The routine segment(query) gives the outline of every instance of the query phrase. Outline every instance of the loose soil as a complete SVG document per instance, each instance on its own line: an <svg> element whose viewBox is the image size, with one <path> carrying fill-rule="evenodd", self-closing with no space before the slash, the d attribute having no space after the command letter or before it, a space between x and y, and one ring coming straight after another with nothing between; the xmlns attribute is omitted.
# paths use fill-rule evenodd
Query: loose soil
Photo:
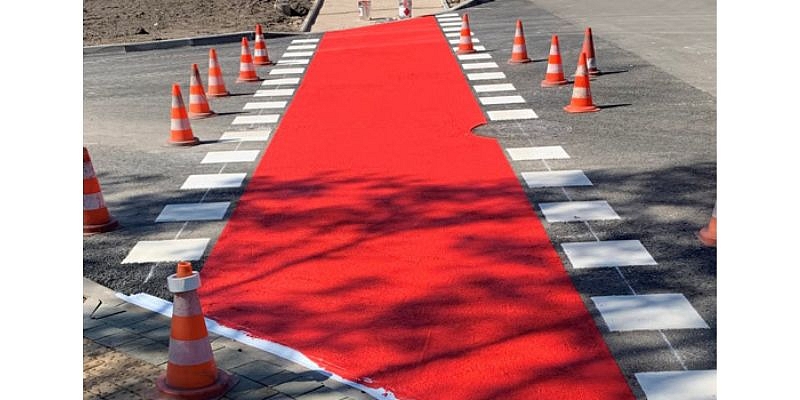
<svg viewBox="0 0 800 400"><path fill-rule="evenodd" d="M84 0L83 17L83 46L90 46L141 42L184 38L249 31L253 31L257 23L262 25L264 32L298 32L308 12L313 4L313 0L291 0L282 2L280 6L276 8L276 0Z"/></svg>

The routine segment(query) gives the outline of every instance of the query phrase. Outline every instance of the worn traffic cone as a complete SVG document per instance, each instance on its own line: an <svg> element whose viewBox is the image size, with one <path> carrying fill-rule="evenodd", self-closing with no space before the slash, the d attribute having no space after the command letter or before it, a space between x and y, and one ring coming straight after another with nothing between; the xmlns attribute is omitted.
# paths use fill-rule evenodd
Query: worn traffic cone
<svg viewBox="0 0 800 400"><path fill-rule="evenodd" d="M256 24L255 31L255 39L253 57L253 64L258 65L271 65L274 64L270 61L266 44L263 34L262 29L260 24Z"/></svg>
<svg viewBox="0 0 800 400"><path fill-rule="evenodd" d="M558 37L556 34L552 36L545 79L541 83L541 87L551 87L564 85L568 83L568 82L565 78L563 70L563 64L560 53Z"/></svg>
<svg viewBox="0 0 800 400"><path fill-rule="evenodd" d="M196 145L200 140L194 136L184 104L181 93L179 84L174 83L172 89L171 127L171 131L169 143L175 145Z"/></svg>
<svg viewBox="0 0 800 400"><path fill-rule="evenodd" d="M599 108L593 104L590 87L589 78L586 65L586 54L581 52L573 86L573 94L570 104L564 107L565 111L572 113L594 112L599 111Z"/></svg>
<svg viewBox="0 0 800 400"><path fill-rule="evenodd" d="M587 27L585 30L585 34L584 41L582 47L582 52L586 53L587 61L587 71L589 75L598 75L602 73L598 68L596 64L595 52L594 47L591 28Z"/></svg>
<svg viewBox="0 0 800 400"><path fill-rule="evenodd" d="M716 206L715 204L712 214L712 216L708 224L699 231L697 235L699 240L704 246L709 247L716 247L717 243L716 220Z"/></svg>
<svg viewBox="0 0 800 400"><path fill-rule="evenodd" d="M460 34L460 39L457 54L462 54L473 53L477 51L473 47L471 31L469 25L469 19L467 14L464 14L462 18L462 24Z"/></svg>
<svg viewBox="0 0 800 400"><path fill-rule="evenodd" d="M241 46L240 69L239 78L238 76L237 82L259 81L260 77L256 73L251 54L250 53L247 38L243 36Z"/></svg>
<svg viewBox="0 0 800 400"><path fill-rule="evenodd" d="M528 56L525 39L521 20L516 20L516 29L514 38L511 57L508 62L512 64L521 63L527 63L532 61Z"/></svg>
<svg viewBox="0 0 800 400"><path fill-rule="evenodd" d="M211 110L201 81L197 64L192 64L191 68L192 72L190 80L190 89L188 118L195 119L209 117L216 114Z"/></svg>
<svg viewBox="0 0 800 400"><path fill-rule="evenodd" d="M208 81L208 91L206 92L207 96L216 97L223 97L231 95L227 89L226 89L221 69L219 65L215 49L211 48L209 52Z"/></svg>
<svg viewBox="0 0 800 400"><path fill-rule="evenodd" d="M156 384L159 391L170 398L198 400L219 398L237 383L237 377L217 368L210 343L203 313L197 292L200 285L199 273L193 270L190 262L182 261L177 264L177 272L167 277L167 285L170 292L174 294L168 361L165 373L158 377Z"/></svg>
<svg viewBox="0 0 800 400"><path fill-rule="evenodd" d="M89 153L86 147L83 147L83 220L83 231L84 235L106 232L116 229L119 224L110 214L105 204L100 185L95 173Z"/></svg>

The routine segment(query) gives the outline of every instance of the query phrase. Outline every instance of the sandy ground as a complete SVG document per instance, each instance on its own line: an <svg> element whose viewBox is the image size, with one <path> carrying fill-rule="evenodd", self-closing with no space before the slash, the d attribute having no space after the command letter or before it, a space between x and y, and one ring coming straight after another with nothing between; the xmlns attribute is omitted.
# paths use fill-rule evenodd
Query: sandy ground
<svg viewBox="0 0 800 400"><path fill-rule="evenodd" d="M276 0L83 0L83 46L130 43L247 31L253 30L256 23L260 23L264 31L275 32L298 32L305 17L312 4L312 0L288 0L289 8L283 7L291 16L279 11L275 4Z"/></svg>

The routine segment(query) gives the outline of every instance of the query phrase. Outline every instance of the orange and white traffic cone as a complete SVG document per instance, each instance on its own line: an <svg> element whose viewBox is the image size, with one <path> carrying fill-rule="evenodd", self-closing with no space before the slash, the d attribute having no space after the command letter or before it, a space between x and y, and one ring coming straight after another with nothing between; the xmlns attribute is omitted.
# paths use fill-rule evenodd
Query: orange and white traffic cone
<svg viewBox="0 0 800 400"><path fill-rule="evenodd" d="M255 31L255 39L253 57L253 64L258 65L271 65L274 64L270 61L268 51L265 40L263 34L262 29L260 24L256 24Z"/></svg>
<svg viewBox="0 0 800 400"><path fill-rule="evenodd" d="M511 57L508 62L509 64L526 63L531 62L531 59L528 57L525 39L521 20L516 20L516 29L513 44Z"/></svg>
<svg viewBox="0 0 800 400"><path fill-rule="evenodd" d="M545 79L541 83L541 87L551 87L564 85L568 83L563 72L563 64L560 53L558 35L552 35L551 44L549 53L548 62Z"/></svg>
<svg viewBox="0 0 800 400"><path fill-rule="evenodd" d="M564 110L571 113L575 113L594 112L599 111L599 108L593 104L586 64L586 54L581 52L578 65L575 76L572 98L570 104L564 107Z"/></svg>
<svg viewBox="0 0 800 400"><path fill-rule="evenodd" d="M217 399L231 389L238 380L235 376L217 368L209 340L205 320L197 292L200 285L199 273L193 270L190 262L182 261L177 264L177 272L167 277L167 287L174 295L168 360L165 373L158 377L156 384L158 391L172 399L189 399L194 400Z"/></svg>
<svg viewBox="0 0 800 400"><path fill-rule="evenodd" d="M191 68L192 72L190 80L190 89L188 118L195 119L209 117L216 114L211 110L201 81L197 64L192 64Z"/></svg>
<svg viewBox="0 0 800 400"><path fill-rule="evenodd" d="M467 14L464 14L462 18L462 24L460 32L460 39L457 54L465 54L477 52L476 51L473 46L471 31L469 25L469 19Z"/></svg>
<svg viewBox="0 0 800 400"><path fill-rule="evenodd" d="M198 143L199 139L194 137L185 106L182 97L179 84L174 83L172 89L171 125L171 130L169 143L175 145L194 145Z"/></svg>
<svg viewBox="0 0 800 400"><path fill-rule="evenodd" d="M83 147L83 230L84 235L107 232L116 229L119 225L117 220L112 217L105 204L100 185L95 173L89 153L86 147Z"/></svg>
<svg viewBox="0 0 800 400"><path fill-rule="evenodd" d="M708 224L699 231L697 235L699 240L704 246L709 247L716 247L717 243L716 220L716 204L712 212L712 216Z"/></svg>
<svg viewBox="0 0 800 400"><path fill-rule="evenodd" d="M587 71L589 75L598 75L602 72L597 68L595 53L591 28L587 27L585 30L585 34L584 41L582 47L582 52L586 53L587 61Z"/></svg>
<svg viewBox="0 0 800 400"><path fill-rule="evenodd" d="M258 81L262 79L256 73L251 54L249 50L249 45L246 37L243 37L241 46L240 69L239 78L238 76L237 82L243 82Z"/></svg>
<svg viewBox="0 0 800 400"><path fill-rule="evenodd" d="M219 65L216 52L214 48L210 48L209 53L208 80L208 87L207 96L216 97L223 97L231 95L227 89L226 89L221 69Z"/></svg>

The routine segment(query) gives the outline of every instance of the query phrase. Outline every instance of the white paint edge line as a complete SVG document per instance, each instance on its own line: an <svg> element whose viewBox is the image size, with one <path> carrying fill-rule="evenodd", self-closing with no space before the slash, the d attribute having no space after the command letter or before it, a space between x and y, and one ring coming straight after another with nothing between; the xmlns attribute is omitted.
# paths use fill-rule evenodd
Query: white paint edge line
<svg viewBox="0 0 800 400"><path fill-rule="evenodd" d="M208 331L257 349L277 356L311 370L320 372L332 379L364 392L377 399L398 400L393 393L383 388L370 388L343 378L324 369L302 353L290 347L266 340L250 336L246 332L233 329L220 324L213 320L204 317ZM145 293L141 293L128 296L121 293L115 293L118 298L142 308L158 313L168 318L172 318L172 303Z"/></svg>
<svg viewBox="0 0 800 400"><path fill-rule="evenodd" d="M237 188L241 186L243 181L246 176L246 173L228 173L226 174L211 174L191 175L187 177L180 189L182 190L203 189L228 188Z"/></svg>
<svg viewBox="0 0 800 400"><path fill-rule="evenodd" d="M442 14L438 14L437 13L436 18L448 18L455 17L459 17L461 16L457 13L444 13Z"/></svg>
<svg viewBox="0 0 800 400"><path fill-rule="evenodd" d="M287 52L283 53L282 57L309 57L313 55L313 51L300 51L298 52Z"/></svg>
<svg viewBox="0 0 800 400"><path fill-rule="evenodd" d="M459 37L460 39L460 31L456 32L446 32L445 35L447 37ZM471 32L471 37L472 35L474 40L474 38L475 32Z"/></svg>
<svg viewBox="0 0 800 400"><path fill-rule="evenodd" d="M460 34L461 28L458 26L449 26L442 28L443 33L444 32L459 32Z"/></svg>
<svg viewBox="0 0 800 400"><path fill-rule="evenodd" d="M614 220L621 219L606 201L599 200L597 201L577 201L555 202L546 202L538 204L548 223L585 221Z"/></svg>
<svg viewBox="0 0 800 400"><path fill-rule="evenodd" d="M458 60L471 60L488 59L492 59L491 55L487 53L480 53L476 54L465 54L457 55Z"/></svg>
<svg viewBox="0 0 800 400"><path fill-rule="evenodd" d="M286 50L288 51L305 50L313 50L317 48L316 44L312 44L314 45L292 45L288 46Z"/></svg>
<svg viewBox="0 0 800 400"><path fill-rule="evenodd" d="M290 96L294 94L294 89L271 89L267 90L257 90L253 97L269 97L276 96L274 97L286 96Z"/></svg>
<svg viewBox="0 0 800 400"><path fill-rule="evenodd" d="M479 97L479 101L480 101L482 105L493 105L514 104L527 103L519 94L514 96L501 96L483 97Z"/></svg>
<svg viewBox="0 0 800 400"><path fill-rule="evenodd" d="M277 65L306 65L308 64L310 60L308 59L281 59L277 61Z"/></svg>
<svg viewBox="0 0 800 400"><path fill-rule="evenodd" d="M717 399L717 374L716 370L688 370L686 371L669 371L647 372L634 373L634 375L645 394L648 400L708 400Z"/></svg>
<svg viewBox="0 0 800 400"><path fill-rule="evenodd" d="M468 73L467 76L468 80L472 81L481 80L489 80L506 79L506 75L502 72L483 72L479 73Z"/></svg>
<svg viewBox="0 0 800 400"><path fill-rule="evenodd" d="M287 101L275 101L271 102L256 102L246 103L242 110L271 109L281 109L285 108L288 103Z"/></svg>
<svg viewBox="0 0 800 400"><path fill-rule="evenodd" d="M440 20L440 26L443 27L451 27L456 26L460 27L462 24L462 22L456 21L444 21Z"/></svg>
<svg viewBox="0 0 800 400"><path fill-rule="evenodd" d="M227 212L231 202L224 202L194 203L167 204L162 210L155 221L156 223L171 222L200 221L222 220Z"/></svg>
<svg viewBox="0 0 800 400"><path fill-rule="evenodd" d="M593 186L591 182L581 170L558 170L554 171L521 172L521 175L529 188L561 187L574 186Z"/></svg>
<svg viewBox="0 0 800 400"><path fill-rule="evenodd" d="M300 79L299 77L292 77L290 78L285 78L271 79L263 80L261 86L268 86L289 85L295 85L299 83Z"/></svg>
<svg viewBox="0 0 800 400"><path fill-rule="evenodd" d="M442 23L462 23L463 21L461 18L457 17L451 17L447 18L437 18L437 22Z"/></svg>
<svg viewBox="0 0 800 400"><path fill-rule="evenodd" d="M236 125L259 124L263 123L268 124L277 123L280 116L279 114L268 114L264 115L242 116L235 117L231 125Z"/></svg>
<svg viewBox="0 0 800 400"><path fill-rule="evenodd" d="M454 40L449 40L449 44L458 44L460 43L460 39L452 39ZM474 37L470 40L474 43L480 43L480 41L478 38L474 38Z"/></svg>
<svg viewBox="0 0 800 400"><path fill-rule="evenodd" d="M305 68L277 68L270 71L268 75L279 75L298 74L302 74L305 70Z"/></svg>
<svg viewBox="0 0 800 400"><path fill-rule="evenodd" d="M193 261L201 259L210 240L207 238L198 238L196 239L183 239L151 241L139 241L121 263L124 264L175 261Z"/></svg>
<svg viewBox="0 0 800 400"><path fill-rule="evenodd" d="M259 130L237 131L230 131L224 132L218 140L218 142L238 142L261 141L265 141L269 140L272 130L268 129L266 130Z"/></svg>
<svg viewBox="0 0 800 400"><path fill-rule="evenodd" d="M496 84L478 85L474 85L473 87L477 93L491 92L502 91L515 91L516 89L513 84Z"/></svg>
<svg viewBox="0 0 800 400"><path fill-rule="evenodd" d="M207 153L203 160L202 159L201 164L223 163L240 162L254 162L259 153L259 150L236 150L234 151L215 151Z"/></svg>
<svg viewBox="0 0 800 400"><path fill-rule="evenodd" d="M512 160L515 161L541 160L548 159L569 159L570 157L561 146L555 145L557 146L538 146L530 147L506 148L506 150Z"/></svg>
<svg viewBox="0 0 800 400"><path fill-rule="evenodd" d="M662 294L611 296L595 296L591 298L611 332L649 331L679 329L706 329L710 328L683 294L677 293L664 293Z"/></svg>
<svg viewBox="0 0 800 400"><path fill-rule="evenodd" d="M467 63L461 64L462 68L465 70L488 69L493 68L499 68L498 64L494 62L480 62L476 63Z"/></svg>
<svg viewBox="0 0 800 400"><path fill-rule="evenodd" d="M607 241L575 242L561 244L562 248L575 269L610 267L652 265L657 265L657 263L638 240L611 240Z"/></svg>
<svg viewBox="0 0 800 400"><path fill-rule="evenodd" d="M479 45L474 45L473 48L474 50L479 51L484 51L486 50L485 46ZM453 52L454 51L457 51L459 47L457 45L456 47L452 47Z"/></svg>
<svg viewBox="0 0 800 400"><path fill-rule="evenodd" d="M319 39L296 39L291 41L292 44L301 43L318 43L319 41Z"/></svg>
<svg viewBox="0 0 800 400"><path fill-rule="evenodd" d="M487 111L487 114L490 120L496 121L511 120L538 119L538 115L531 109L517 109L513 110L501 110Z"/></svg>

